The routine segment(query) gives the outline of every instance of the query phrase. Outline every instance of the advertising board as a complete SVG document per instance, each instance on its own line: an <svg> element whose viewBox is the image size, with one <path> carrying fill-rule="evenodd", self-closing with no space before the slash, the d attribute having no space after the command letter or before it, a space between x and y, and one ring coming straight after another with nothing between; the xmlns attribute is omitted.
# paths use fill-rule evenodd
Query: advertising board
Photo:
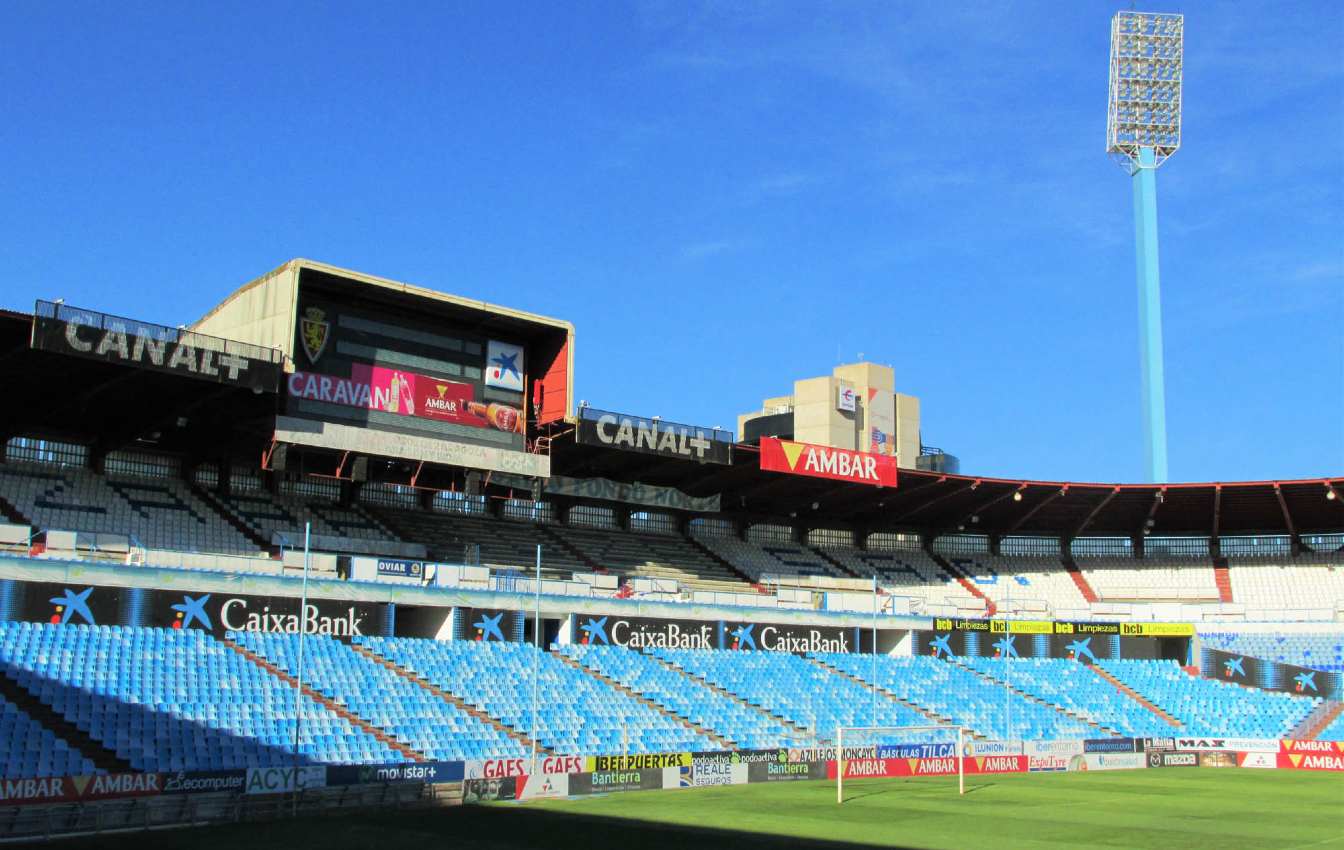
<svg viewBox="0 0 1344 850"><path fill-rule="evenodd" d="M826 778L835 774L828 772L827 762L818 761L768 761L764 762L755 762L745 765L749 782L765 782L797 781Z"/></svg>
<svg viewBox="0 0 1344 850"><path fill-rule="evenodd" d="M346 637L388 634L389 612L387 603L347 600L333 600L310 597L301 614L299 597L273 597L212 592L191 592L78 584L62 584L3 579L0 584L9 599L14 619L55 624L152 626L176 629L201 629L221 638L227 631L250 631L299 634L301 621L306 633Z"/></svg>
<svg viewBox="0 0 1344 850"><path fill-rule="evenodd" d="M575 439L580 444L600 446L634 452L722 465L731 464L733 439L731 433L717 429L686 425L585 407L581 410Z"/></svg>
<svg viewBox="0 0 1344 850"><path fill-rule="evenodd" d="M1091 752L1083 755L1073 757L1070 762L1070 770L1120 770L1141 769L1147 766L1144 753L1132 752L1104 753Z"/></svg>
<svg viewBox="0 0 1344 850"><path fill-rule="evenodd" d="M626 769L620 768L579 773L568 775L569 795L585 795L600 793L661 789L665 788L664 777L664 767L678 768L684 766L675 764L638 769Z"/></svg>
<svg viewBox="0 0 1344 850"><path fill-rule="evenodd" d="M896 487L898 482L897 463L895 457L783 440L773 437L762 437L760 445L760 466L762 470L815 477L883 487Z"/></svg>
<svg viewBox="0 0 1344 850"><path fill-rule="evenodd" d="M245 778L244 793L252 795L287 793L326 786L327 769L326 765L306 765L302 766L247 768Z"/></svg>
<svg viewBox="0 0 1344 850"><path fill-rule="evenodd" d="M1152 768L1185 767L1195 767L1199 766L1198 754L1194 752L1155 750L1150 750L1146 753L1147 759L1147 767Z"/></svg>
<svg viewBox="0 0 1344 850"><path fill-rule="evenodd" d="M46 301L37 301L30 345L35 349L245 388L261 392L275 392L281 380L283 357L280 351L210 336L190 331L126 319Z"/></svg>
<svg viewBox="0 0 1344 850"><path fill-rule="evenodd" d="M1105 739L1083 739L1083 752L1088 753L1126 753L1139 751L1141 741L1131 738L1109 738Z"/></svg>
<svg viewBox="0 0 1344 850"><path fill-rule="evenodd" d="M463 781L465 774L464 762L420 762L416 763L397 763L374 765L331 765L327 767L326 785L331 786L401 782L420 782L428 784L453 783Z"/></svg>
<svg viewBox="0 0 1344 850"><path fill-rule="evenodd" d="M740 762L734 763L697 760L691 767L668 768L664 769L676 774L676 784L664 783L669 787L700 787L744 784L749 781L749 770L753 765Z"/></svg>
<svg viewBox="0 0 1344 850"><path fill-rule="evenodd" d="M81 802L116 798L150 796L162 793L162 775L157 773L119 773L111 774L0 780L0 804L11 806L66 802Z"/></svg>
<svg viewBox="0 0 1344 850"><path fill-rule="evenodd" d="M585 772L637 771L651 769L660 770L667 767L690 767L693 763L691 753L687 752L673 753L616 755L584 756Z"/></svg>

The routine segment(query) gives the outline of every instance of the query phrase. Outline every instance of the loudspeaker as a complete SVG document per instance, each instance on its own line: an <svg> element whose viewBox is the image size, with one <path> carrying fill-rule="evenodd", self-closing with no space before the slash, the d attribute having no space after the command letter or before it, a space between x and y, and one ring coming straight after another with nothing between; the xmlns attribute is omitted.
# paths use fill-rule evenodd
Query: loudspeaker
<svg viewBox="0 0 1344 850"><path fill-rule="evenodd" d="M283 443L276 445L271 455L271 470L277 472L284 472L287 467L287 456L290 445Z"/></svg>
<svg viewBox="0 0 1344 850"><path fill-rule="evenodd" d="M465 485L465 491L467 495L473 497L481 495L482 489L482 477L480 471L470 471L466 474Z"/></svg>
<svg viewBox="0 0 1344 850"><path fill-rule="evenodd" d="M350 480L354 482L364 482L368 480L368 458L365 456L357 456L354 460L351 467Z"/></svg>

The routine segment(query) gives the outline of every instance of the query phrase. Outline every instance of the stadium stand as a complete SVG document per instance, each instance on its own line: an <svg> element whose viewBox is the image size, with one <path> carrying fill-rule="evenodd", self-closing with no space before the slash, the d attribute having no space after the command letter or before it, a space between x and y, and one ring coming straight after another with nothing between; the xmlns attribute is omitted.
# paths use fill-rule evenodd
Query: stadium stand
<svg viewBox="0 0 1344 850"><path fill-rule="evenodd" d="M217 512L196 497L184 482L169 478L134 478L127 476L102 476L84 469L10 462L0 464L0 494L37 529L77 532L76 545L85 548L105 548L124 553L129 546L205 552L257 554L258 546L227 523Z"/></svg>
<svg viewBox="0 0 1344 850"><path fill-rule="evenodd" d="M1096 728L1066 714L1057 707L1045 705L1018 692L1008 691L960 664L931 657L882 657L875 666L871 659L855 654L832 654L814 656L828 665L879 688L882 692L900 698L962 726L983 737L1037 739L1095 736Z"/></svg>
<svg viewBox="0 0 1344 850"><path fill-rule="evenodd" d="M1228 571L1234 598L1245 606L1247 620L1272 619L1275 612L1296 611L1304 613L1314 612L1314 616L1294 616L1290 619L1331 619L1344 599L1344 557L1337 554L1323 555L1305 554L1294 562L1287 558L1230 558Z"/></svg>
<svg viewBox="0 0 1344 850"><path fill-rule="evenodd" d="M0 696L0 777L7 779L33 778L55 776L93 774L96 769L93 763L84 757L80 752L12 703Z"/></svg>
<svg viewBox="0 0 1344 850"><path fill-rule="evenodd" d="M0 623L0 657L7 675L44 704L138 771L205 770L293 764L296 729L300 759L310 763L382 763L401 760L399 754L305 694L296 701L295 689L229 647L199 631L114 626L54 625L25 623Z"/></svg>
<svg viewBox="0 0 1344 850"><path fill-rule="evenodd" d="M1098 676L1085 664L1063 659L1020 659L1007 661L980 657L964 657L961 662L983 674L1098 725L1128 736L1140 737L1170 735L1174 729L1169 723Z"/></svg>
<svg viewBox="0 0 1344 850"><path fill-rule="evenodd" d="M552 530L555 534L587 556L588 560L604 570L627 576L676 582L691 589L734 592L744 589L742 583L718 563L678 535L656 535L554 526Z"/></svg>
<svg viewBox="0 0 1344 850"><path fill-rule="evenodd" d="M1321 701L1317 698L1265 691L1189 675L1174 662L1129 659L1101 661L1099 666L1118 680L1179 720L1184 730L1193 735L1218 735L1263 738L1286 737Z"/></svg>
<svg viewBox="0 0 1344 850"><path fill-rule="evenodd" d="M1200 636L1205 646L1269 661L1275 661L1319 670L1344 672L1344 632L1323 634L1232 632L1228 631L1201 632Z"/></svg>
<svg viewBox="0 0 1344 850"><path fill-rule="evenodd" d="M892 700L875 699L872 692L803 657L781 653L708 650L653 649L652 654L698 679L731 694L788 722L795 730L819 739L832 739L837 727L859 725L904 726L929 724L928 716ZM786 746L787 742L781 740L771 746Z"/></svg>
<svg viewBox="0 0 1344 850"><path fill-rule="evenodd" d="M318 634L307 638L303 671L304 681L411 749L435 760L448 760L522 756L527 750L515 739L339 641ZM299 675L299 636L295 634L267 634L244 632L230 635L235 640L293 675Z"/></svg>
<svg viewBox="0 0 1344 850"><path fill-rule="evenodd" d="M994 602L999 613L1005 615L1012 613L1028 617L1053 614L1058 610L1076 611L1087 607L1088 603L1058 558L975 555L971 556L947 556L947 560L964 574L986 596Z"/></svg>
<svg viewBox="0 0 1344 850"><path fill-rule="evenodd" d="M684 750L716 750L714 741L626 694L613 689L559 659L528 644L500 642L448 641L407 638L366 637L356 641L384 658L450 692L495 717L514 730L530 733L533 721L530 692L517 683L533 681L534 664L539 674L538 686L544 698L536 718L537 742L552 752L564 754L605 753L651 753Z"/></svg>
<svg viewBox="0 0 1344 850"><path fill-rule="evenodd" d="M683 717L703 724L740 748L773 748L797 738L796 732L765 712L733 699L678 671L656 657L616 646L568 645L562 651L586 666L615 680Z"/></svg>
<svg viewBox="0 0 1344 850"><path fill-rule="evenodd" d="M1221 602L1216 584L1213 563L1207 559L1165 559L1161 561L1146 560L1140 561L1130 558L1083 557L1076 560L1086 579L1103 601L1164 601Z"/></svg>
<svg viewBox="0 0 1344 850"><path fill-rule="evenodd" d="M755 543L733 537L714 535L696 536L705 546L730 563L755 582L770 580L776 581L802 576L849 578L843 571L820 555L799 544L780 542Z"/></svg>

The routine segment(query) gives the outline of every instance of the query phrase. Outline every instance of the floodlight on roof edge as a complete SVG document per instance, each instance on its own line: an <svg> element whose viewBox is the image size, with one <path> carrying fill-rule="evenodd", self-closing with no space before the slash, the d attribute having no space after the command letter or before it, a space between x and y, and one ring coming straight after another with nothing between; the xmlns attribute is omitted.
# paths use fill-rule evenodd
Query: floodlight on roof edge
<svg viewBox="0 0 1344 850"><path fill-rule="evenodd" d="M1158 484L1168 480L1164 382L1155 170L1180 148L1183 68L1183 15L1121 11L1112 18L1111 29L1107 132L1107 153L1118 159L1131 175L1134 196L1141 367L1141 400L1147 480Z"/></svg>

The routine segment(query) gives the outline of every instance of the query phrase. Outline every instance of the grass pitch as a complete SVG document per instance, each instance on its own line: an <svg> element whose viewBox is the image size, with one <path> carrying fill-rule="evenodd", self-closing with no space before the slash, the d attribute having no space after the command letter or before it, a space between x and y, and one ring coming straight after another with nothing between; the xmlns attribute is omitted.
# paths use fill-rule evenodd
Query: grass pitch
<svg viewBox="0 0 1344 850"><path fill-rule="evenodd" d="M983 847L1005 850L1080 848L1257 848L1344 848L1344 777L1338 774L1230 769L1170 769L968 777L966 797L957 796L955 778L857 780L846 782L846 804L837 807L833 782L795 782L637 793L448 809L381 812L264 824L245 824L74 841L64 847L132 848L177 847L206 850L323 848L463 847L510 850L619 846L636 850L669 848L892 847L928 850Z"/></svg>

